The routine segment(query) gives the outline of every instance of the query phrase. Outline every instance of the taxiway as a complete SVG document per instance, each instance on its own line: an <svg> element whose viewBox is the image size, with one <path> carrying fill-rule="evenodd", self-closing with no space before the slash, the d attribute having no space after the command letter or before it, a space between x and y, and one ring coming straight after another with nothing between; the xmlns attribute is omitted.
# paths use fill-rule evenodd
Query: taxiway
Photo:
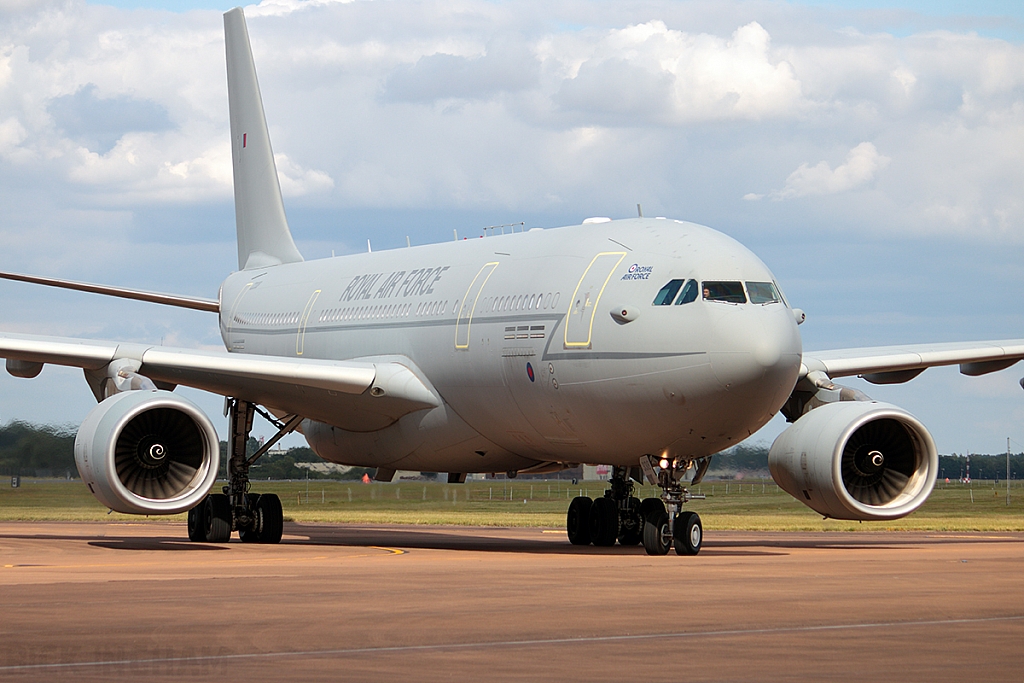
<svg viewBox="0 0 1024 683"><path fill-rule="evenodd" d="M280 680L456 680L719 681L776 680L1021 681L1024 661L1024 534L710 532L699 557L648 557L641 548L574 548L559 530L288 524L280 546L187 543L183 525L151 521L138 524L64 523L1 523L0 533L0 680Z"/></svg>

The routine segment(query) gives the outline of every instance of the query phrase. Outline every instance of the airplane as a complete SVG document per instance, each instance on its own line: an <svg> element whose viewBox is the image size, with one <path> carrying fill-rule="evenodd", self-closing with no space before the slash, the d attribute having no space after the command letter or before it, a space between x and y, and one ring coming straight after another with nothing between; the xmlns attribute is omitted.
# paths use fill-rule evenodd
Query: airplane
<svg viewBox="0 0 1024 683"><path fill-rule="evenodd" d="M780 411L792 424L774 441L769 456L770 473L781 488L825 517L863 521L896 519L917 510L931 492L939 470L936 446L926 427L909 412L833 382L846 375L877 384L906 383L931 366L956 365L969 377L1002 370L1024 358L1024 339L804 352L798 328L805 314L790 305L769 268L747 248L719 231L689 222L661 218L587 219L579 225L305 261L293 242L285 212L243 11L236 7L224 15L238 261L214 300L12 273L0 277L216 313L225 351L215 352L155 345L0 333L0 353L11 376L32 378L48 363L81 368L98 403L81 424L75 443L76 462L84 484L105 507L128 514L187 514L190 541L224 543L236 530L242 542L278 543L284 526L280 498L250 491L249 467L284 436L297 430L319 456L330 462L376 468L375 480L390 481L398 469L444 472L451 483L464 483L467 473L545 473L589 462L613 466L609 487L601 498L577 497L568 506L565 531L572 545L639 545L652 555L699 553L705 536L699 515L687 507L714 454L745 440ZM225 396L228 419L227 486L213 492L220 467L219 438L211 421L195 404L173 391L179 384ZM251 456L245 449L256 412L273 422L278 432ZM633 493L642 480L660 487L661 497L639 500Z"/></svg>

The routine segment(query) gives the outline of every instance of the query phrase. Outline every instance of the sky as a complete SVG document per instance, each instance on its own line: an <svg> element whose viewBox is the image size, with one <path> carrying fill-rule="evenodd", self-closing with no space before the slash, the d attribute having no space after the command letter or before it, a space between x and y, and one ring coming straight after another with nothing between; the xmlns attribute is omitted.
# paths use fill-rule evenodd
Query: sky
<svg viewBox="0 0 1024 683"><path fill-rule="evenodd" d="M530 2L269 0L245 9L292 232L306 259L362 251L368 238L377 250L441 241L507 222L550 228L597 216L662 215L709 225L743 242L771 267L791 303L808 312L801 331L806 350L909 343L1024 338L1024 3L999 2L539 1ZM222 20L229 3L0 0L0 269L213 298L222 279L236 266ZM930 369L909 384L880 387L852 378L845 383L912 411L930 428L942 453L978 452L1024 451L1024 364L980 378L962 377L955 368ZM215 315L9 282L0 284L0 330L221 349ZM33 381L0 374L0 420L78 425L95 403L79 371L49 366ZM223 437L222 399L184 390L214 417ZM778 418L752 438L768 444L786 425Z"/></svg>

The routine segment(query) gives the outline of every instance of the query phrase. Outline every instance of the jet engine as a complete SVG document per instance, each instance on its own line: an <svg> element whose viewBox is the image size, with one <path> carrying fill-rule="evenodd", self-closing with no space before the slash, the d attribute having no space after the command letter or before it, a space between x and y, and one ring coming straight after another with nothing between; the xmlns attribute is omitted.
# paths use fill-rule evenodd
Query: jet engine
<svg viewBox="0 0 1024 683"><path fill-rule="evenodd" d="M76 436L75 447L76 464L83 480L97 499L112 510L132 514L174 514L190 509L205 497L215 482L220 459L218 434L207 416L189 400L168 391L144 391L136 390L114 394L97 405L84 420Z"/></svg>
<svg viewBox="0 0 1024 683"><path fill-rule="evenodd" d="M932 436L917 419L902 409L886 403L855 401L843 401L823 405L807 412L775 439L769 453L769 466L773 478L783 490L826 517L851 520L887 520L903 517L917 509L932 491L938 471L938 456Z"/></svg>

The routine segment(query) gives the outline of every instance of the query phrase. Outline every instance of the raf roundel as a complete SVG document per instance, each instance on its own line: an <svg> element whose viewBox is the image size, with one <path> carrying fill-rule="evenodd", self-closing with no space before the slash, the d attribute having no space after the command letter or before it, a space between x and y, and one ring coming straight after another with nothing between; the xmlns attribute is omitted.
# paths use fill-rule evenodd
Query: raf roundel
<svg viewBox="0 0 1024 683"><path fill-rule="evenodd" d="M535 377L534 370L531 363L528 362L526 365L527 374L531 382L535 382Z"/></svg>

